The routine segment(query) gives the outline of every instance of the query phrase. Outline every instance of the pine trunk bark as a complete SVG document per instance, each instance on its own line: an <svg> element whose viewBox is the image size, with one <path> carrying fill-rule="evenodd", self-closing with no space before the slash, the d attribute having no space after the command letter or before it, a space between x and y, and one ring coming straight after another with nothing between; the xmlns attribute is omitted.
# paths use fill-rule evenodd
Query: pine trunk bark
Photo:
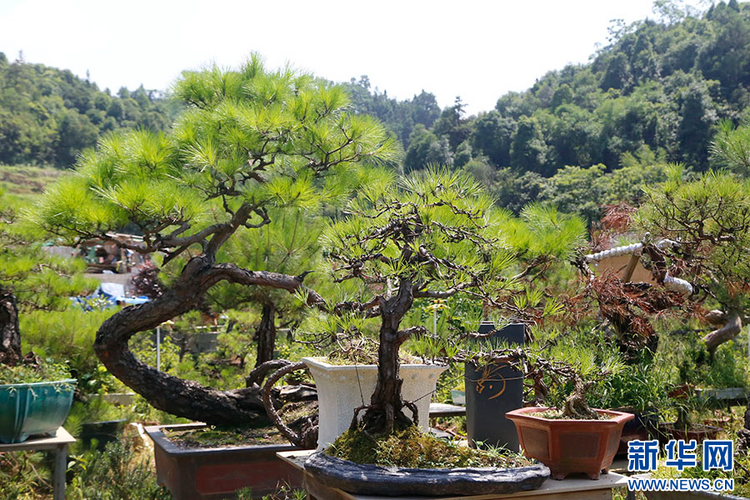
<svg viewBox="0 0 750 500"><path fill-rule="evenodd" d="M15 296L9 290L0 290L0 364L4 364L12 366L16 365L22 357L21 346L21 340L18 317L18 313Z"/></svg>
<svg viewBox="0 0 750 500"><path fill-rule="evenodd" d="M704 337L704 341L708 351L712 354L715 352L719 345L730 340L739 334L742 330L742 318L740 312L736 310L731 310L723 318L724 324L719 328L711 332Z"/></svg>
<svg viewBox="0 0 750 500"><path fill-rule="evenodd" d="M398 294L384 303L381 307L381 325L379 337L378 364L378 376L375 389L371 398L370 405L363 416L363 429L373 434L378 434L391 431L396 427L409 426L412 422L403 412L404 404L401 391L403 382L399 374L399 350L401 345L409 337L402 334L399 329L401 320L411 307L413 300L412 283L408 280L402 280Z"/></svg>
<svg viewBox="0 0 750 500"><path fill-rule="evenodd" d="M153 329L162 323L187 312L195 308L207 290L220 281L251 285L267 286L294 292L303 284L296 277L266 272L255 272L241 269L229 264L213 265L213 258L199 255L188 262L173 287L154 300L140 305L127 307L107 319L98 330L94 347L98 357L111 373L129 387L142 396L154 407L172 414L217 425L265 424L269 422L258 386L228 391L220 391L205 387L196 382L178 378L157 370L137 359L129 349L128 342L135 333Z"/></svg>
<svg viewBox="0 0 750 500"><path fill-rule="evenodd" d="M274 303L263 304L261 321L256 330L257 344L257 359L255 368L267 361L272 360L275 347L276 333L275 318L276 316Z"/></svg>

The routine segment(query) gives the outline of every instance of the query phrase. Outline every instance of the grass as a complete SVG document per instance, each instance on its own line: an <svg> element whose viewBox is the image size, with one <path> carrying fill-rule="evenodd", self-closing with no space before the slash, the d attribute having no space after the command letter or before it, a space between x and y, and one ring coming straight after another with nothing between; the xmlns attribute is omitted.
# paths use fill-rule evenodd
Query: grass
<svg viewBox="0 0 750 500"><path fill-rule="evenodd" d="M24 198L30 198L35 197L43 193L46 187L67 171L48 167L40 167L25 165L10 166L6 165L0 165L0 187L9 193Z"/></svg>

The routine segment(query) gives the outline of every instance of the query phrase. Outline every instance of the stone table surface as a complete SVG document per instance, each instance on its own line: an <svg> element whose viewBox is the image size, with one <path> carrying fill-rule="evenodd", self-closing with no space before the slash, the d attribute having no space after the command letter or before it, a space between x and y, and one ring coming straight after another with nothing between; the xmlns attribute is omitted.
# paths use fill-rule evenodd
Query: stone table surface
<svg viewBox="0 0 750 500"><path fill-rule="evenodd" d="M441 417L464 416L466 415L466 408L463 406L441 403L430 403L429 412L429 418Z"/></svg>

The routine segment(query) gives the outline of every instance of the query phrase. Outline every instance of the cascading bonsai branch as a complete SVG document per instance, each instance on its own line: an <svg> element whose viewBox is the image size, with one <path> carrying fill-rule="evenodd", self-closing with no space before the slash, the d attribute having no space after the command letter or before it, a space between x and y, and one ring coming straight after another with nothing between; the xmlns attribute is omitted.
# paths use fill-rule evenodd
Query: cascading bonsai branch
<svg viewBox="0 0 750 500"><path fill-rule="evenodd" d="M581 238L584 226L576 219L559 217L556 211L534 207L526 211L526 220L515 219L508 212L493 209L492 202L477 185L464 174L432 168L396 182L392 179L380 185L370 184L349 204L347 217L333 225L326 238L325 250L331 262L333 277L343 295L349 294L349 300L341 300L332 310L337 320L330 324L343 333L331 332L337 340L364 328L364 318L379 318L378 339L378 375L375 390L368 405L355 411L353 424L357 423L357 413L364 409L361 421L362 428L373 435L412 423L403 410L407 406L417 418L415 405L402 399L399 371L399 349L410 337L429 335L424 326L411 324L407 317L415 300L423 298L446 298L461 294L491 303L511 289L523 288L522 278L529 275L531 269L523 266L522 256L531 267L541 266L553 255L568 254Z"/></svg>
<svg viewBox="0 0 750 500"><path fill-rule="evenodd" d="M96 337L95 352L110 372L157 408L178 415L215 424L246 424L266 420L258 386L221 392L159 371L137 359L127 346L130 338L137 332L153 329L163 322L194 309L213 286L223 282L243 286L303 293L306 304L323 304L321 297L302 283L308 268L282 274L276 269L247 269L227 260L222 250L235 235L274 224L277 212L289 208L313 211L325 203L334 203L373 175L365 172L360 164L364 159L387 160L393 150L383 128L371 118L347 114L348 99L343 89L290 70L267 72L257 56L235 71L216 69L183 73L174 93L187 107L167 135L142 130L106 137L95 152L86 152L77 163L75 175L68 176L49 190L35 213L35 220L47 230L74 239L114 240L110 233L129 225L143 234L142 244L116 242L132 251L152 256L162 266L177 266L175 277L158 297L145 304L122 309L101 325Z"/></svg>

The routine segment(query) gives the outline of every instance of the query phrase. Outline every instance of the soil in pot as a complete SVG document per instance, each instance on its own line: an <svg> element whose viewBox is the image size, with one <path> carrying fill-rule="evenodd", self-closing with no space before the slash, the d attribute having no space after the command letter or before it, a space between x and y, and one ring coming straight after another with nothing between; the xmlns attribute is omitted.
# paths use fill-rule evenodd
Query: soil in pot
<svg viewBox="0 0 750 500"><path fill-rule="evenodd" d="M499 449L487 450L475 450L422 432L414 425L387 435L374 437L361 431L347 431L334 442L326 451L313 454L305 465L305 469L326 485L358 494L387 495L468 495L512 493L538 488L549 475L549 470L541 464L534 464L523 456Z"/></svg>
<svg viewBox="0 0 750 500"><path fill-rule="evenodd" d="M175 429L167 430L163 433L174 445L181 449L198 448L219 448L248 443L255 445L283 445L288 443L285 437L273 426L256 428L232 428L206 427L185 430Z"/></svg>
<svg viewBox="0 0 750 500"><path fill-rule="evenodd" d="M236 498L235 490L251 487L253 498L259 498L274 493L279 485L287 484L294 489L303 486L301 473L277 457L277 452L298 450L283 438L275 427L251 428L212 428L200 423L157 427L146 427L146 432L153 441L158 481L169 489L175 500L212 500L222 498ZM306 418L317 410L317 404L314 400L286 404L281 411L285 418L292 420L299 415L299 419Z"/></svg>
<svg viewBox="0 0 750 500"><path fill-rule="evenodd" d="M550 408L542 407L529 407L510 412L505 415L515 423L526 456L540 461L550 468L552 477L560 480L572 473L585 473L590 479L598 479L602 471L606 471L612 463L618 448L624 423L634 418L633 414L606 410L594 409L601 418L597 420L577 420L546 418L537 415L544 412L551 417Z"/></svg>

